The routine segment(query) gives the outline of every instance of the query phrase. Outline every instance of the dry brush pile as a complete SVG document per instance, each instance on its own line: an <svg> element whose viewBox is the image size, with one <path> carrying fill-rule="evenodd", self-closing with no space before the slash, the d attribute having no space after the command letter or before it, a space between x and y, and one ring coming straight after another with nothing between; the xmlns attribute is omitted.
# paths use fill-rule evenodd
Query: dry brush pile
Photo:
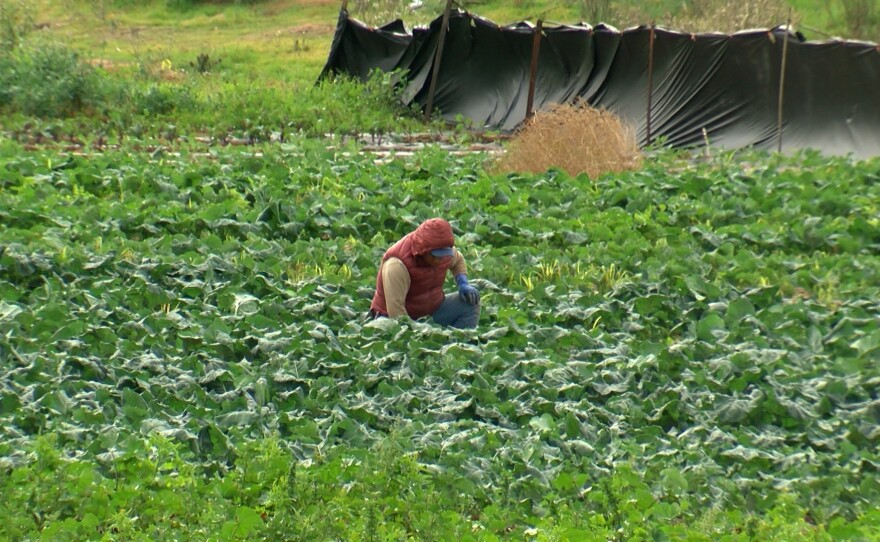
<svg viewBox="0 0 880 542"><path fill-rule="evenodd" d="M558 104L529 118L511 140L505 152L494 165L498 172L527 172L540 173L552 168L558 168L573 176L585 172L592 180L605 173L625 171L638 168L642 161L635 135L635 131L614 114L606 110L596 109L583 104Z"/></svg>

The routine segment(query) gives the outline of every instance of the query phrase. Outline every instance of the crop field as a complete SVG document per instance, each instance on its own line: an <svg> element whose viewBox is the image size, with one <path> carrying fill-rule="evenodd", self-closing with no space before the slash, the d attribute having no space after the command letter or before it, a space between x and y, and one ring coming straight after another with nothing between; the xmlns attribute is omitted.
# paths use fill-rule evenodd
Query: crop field
<svg viewBox="0 0 880 542"><path fill-rule="evenodd" d="M401 105L395 74L317 81L332 39L339 0L0 0L0 540L18 541L680 541L880 541L880 157L862 161L807 152L789 156L743 151L642 149L630 172L571 175L560 162L538 173L507 172L495 159L522 153L506 134L481 133L462 119L453 127ZM877 10L864 1L577 2L469 0L458 5L502 23L525 19L669 24L714 30L776 24L788 17L807 32L871 38L878 32ZM365 318L383 251L425 219L448 218L483 304L476 330L453 330L422 321ZM354 0L351 13L376 25L403 16L408 25L436 18L445 1ZM571 135L585 153L622 147L608 139L592 144Z"/></svg>
<svg viewBox="0 0 880 542"><path fill-rule="evenodd" d="M880 160L856 162L808 153L790 157L738 153L695 158L663 151L648 157L642 170L592 179L551 170L539 175L486 174L484 155L453 156L434 148L381 165L352 149L304 138L279 145L216 149L209 155L114 151L82 157L51 150L26 152L7 140L0 149L0 536L8 540L878 540L880 531ZM380 256L391 243L431 215L449 219L485 306L475 331L450 330L419 321L365 320Z"/></svg>

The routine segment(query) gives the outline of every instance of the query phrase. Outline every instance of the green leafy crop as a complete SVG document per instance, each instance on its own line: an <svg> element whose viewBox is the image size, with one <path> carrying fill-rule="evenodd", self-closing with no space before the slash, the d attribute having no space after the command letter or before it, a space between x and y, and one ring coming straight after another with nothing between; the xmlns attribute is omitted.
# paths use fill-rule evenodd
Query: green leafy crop
<svg viewBox="0 0 880 542"><path fill-rule="evenodd" d="M0 514L0 532L11 538L174 539L616 539L877 539L880 318L880 164L806 154L793 157L738 155L700 162L660 154L644 170L592 180L552 171L536 176L487 176L480 156L455 157L435 148L389 163L317 141L300 140L254 153L227 149L204 156L112 152L94 156L9 152L0 158L0 480L7 507ZM448 330L419 321L365 320L379 259L389 244L431 215L449 218L484 302L483 318L477 331Z"/></svg>

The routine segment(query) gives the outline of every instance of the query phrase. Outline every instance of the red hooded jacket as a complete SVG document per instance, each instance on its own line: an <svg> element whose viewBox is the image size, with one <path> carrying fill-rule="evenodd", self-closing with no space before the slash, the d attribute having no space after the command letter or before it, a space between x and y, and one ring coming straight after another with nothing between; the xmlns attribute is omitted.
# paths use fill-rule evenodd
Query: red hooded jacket
<svg viewBox="0 0 880 542"><path fill-rule="evenodd" d="M450 224L442 218L432 218L422 223L416 230L405 236L386 251L382 259L383 263L390 258L396 258L402 261L410 275L411 282L405 303L407 313L414 319L433 314L442 303L445 297L443 289L447 271L451 264L451 259L444 259L440 265L432 266L418 257L438 248L453 247L454 237ZM380 270L377 276L376 292L371 304L371 310L387 315L386 301L380 265Z"/></svg>

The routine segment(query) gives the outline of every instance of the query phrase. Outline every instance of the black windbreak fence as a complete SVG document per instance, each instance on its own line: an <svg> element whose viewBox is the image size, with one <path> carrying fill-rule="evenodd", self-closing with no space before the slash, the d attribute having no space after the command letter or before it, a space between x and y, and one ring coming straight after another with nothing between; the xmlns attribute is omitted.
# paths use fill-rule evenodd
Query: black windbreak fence
<svg viewBox="0 0 880 542"><path fill-rule="evenodd" d="M749 147L787 152L809 148L829 154L868 157L880 155L880 44L842 40L806 41L783 26L773 29L745 31L732 34L690 34L645 26L619 31L608 26L566 25L541 27L539 47L534 47L536 26L525 22L504 26L456 9L450 16L435 85L431 84L443 19L439 17L428 26L408 32L400 20L378 28L369 27L341 12L328 60L320 77L343 73L366 80L374 70L405 73L402 96L407 105L417 102L424 108L433 85L433 111L451 122L461 116L471 120L475 126L505 131L514 130L527 116L529 89L533 85L533 109L582 99L594 107L608 109L636 129L641 145L658 142L675 148L703 145L732 149ZM532 79L532 64L538 67ZM536 65L531 59L537 49Z"/></svg>

